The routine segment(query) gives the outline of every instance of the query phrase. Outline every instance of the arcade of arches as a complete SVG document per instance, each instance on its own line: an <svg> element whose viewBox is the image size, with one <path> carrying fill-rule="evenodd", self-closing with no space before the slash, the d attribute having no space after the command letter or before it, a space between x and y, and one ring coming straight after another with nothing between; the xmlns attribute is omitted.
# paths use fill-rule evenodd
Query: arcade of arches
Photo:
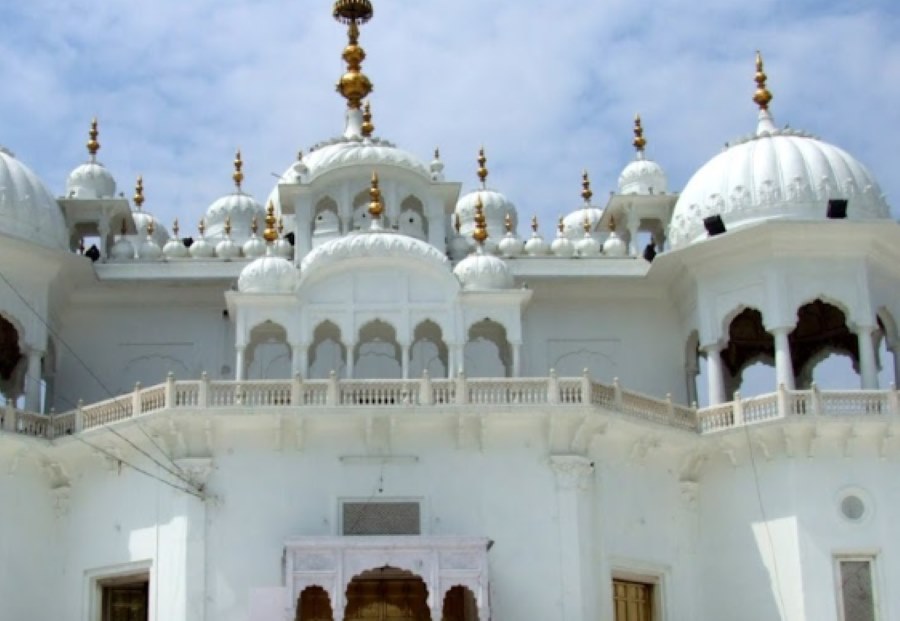
<svg viewBox="0 0 900 621"><path fill-rule="evenodd" d="M391 567L383 567L364 572L353 579L346 588L347 604L343 621L432 621L428 603L428 591L424 581L412 573ZM470 589L457 585L448 591L443 602L441 619L436 621L479 621L476 600ZM304 590L299 598L296 621L335 621L328 593L322 587L314 586Z"/></svg>
<svg viewBox="0 0 900 621"><path fill-rule="evenodd" d="M896 359L898 344L892 331L893 323L889 317L876 316L870 325L860 325L851 330L845 312L830 302L817 299L798 308L796 325L766 329L761 312L754 308L744 308L728 323L727 342L699 348L694 335L688 351L688 384L689 400L698 402L695 377L700 373L699 356L705 357L708 402L711 406L729 400L728 396L742 388L752 371L761 366L774 368L774 383L763 392L772 392L781 385L788 389L809 389L813 382L814 372L822 362L834 356L849 358L854 373L858 374L861 389L878 389L879 344L883 350L893 352L895 383L898 370Z"/></svg>

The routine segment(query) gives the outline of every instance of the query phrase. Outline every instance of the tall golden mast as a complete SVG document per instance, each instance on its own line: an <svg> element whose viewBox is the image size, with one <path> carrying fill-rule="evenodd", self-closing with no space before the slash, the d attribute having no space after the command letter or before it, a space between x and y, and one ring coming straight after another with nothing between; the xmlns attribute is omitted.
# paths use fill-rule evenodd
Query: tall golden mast
<svg viewBox="0 0 900 621"><path fill-rule="evenodd" d="M372 91L373 87L371 82L361 69L366 53L358 43L359 37L359 26L368 22L374 14L373 7L370 0L336 0L333 9L333 16L338 22L348 25L348 43L343 52L342 56L347 65L347 70L336 85L338 92L348 101L348 110L360 110L363 101Z"/></svg>

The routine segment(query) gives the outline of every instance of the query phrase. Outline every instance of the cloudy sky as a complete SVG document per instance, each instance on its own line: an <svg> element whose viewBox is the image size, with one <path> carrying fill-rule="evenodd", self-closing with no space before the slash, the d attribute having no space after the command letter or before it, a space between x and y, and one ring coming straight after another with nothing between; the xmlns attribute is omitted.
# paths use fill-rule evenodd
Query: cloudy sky
<svg viewBox="0 0 900 621"><path fill-rule="evenodd" d="M727 141L755 129L753 52L760 47L766 58L776 122L806 129L849 150L871 168L896 209L900 204L897 146L900 134L900 8L893 0L757 0L748 3L729 0L552 0L375 0L376 18L364 28L361 41L369 56L364 68L377 88L372 99L378 133L428 160L434 147L441 146L449 178L474 186L476 149L484 142L490 159L491 185L509 194L523 218L537 212L547 228L558 214L578 206L580 169L589 168L600 195L613 188L619 171L631 157L631 119L636 111L644 117L650 156L664 165L676 190ZM136 174L146 177L147 207L167 224L177 215L191 232L208 204L231 189L231 162L236 146L244 149L248 191L262 200L299 149L339 133L343 122L343 102L334 91L346 31L331 19L328 0L131 0L123 3L92 0L30 0L0 4L0 141L36 170L56 194L62 194L67 172L87 157L84 147L89 121L96 114L101 120L101 157L130 197Z"/></svg>

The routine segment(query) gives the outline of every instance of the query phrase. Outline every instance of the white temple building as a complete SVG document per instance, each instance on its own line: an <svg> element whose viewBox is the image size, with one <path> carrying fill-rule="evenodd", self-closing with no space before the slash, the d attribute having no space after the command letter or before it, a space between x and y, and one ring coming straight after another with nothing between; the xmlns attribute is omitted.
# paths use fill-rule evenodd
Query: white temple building
<svg viewBox="0 0 900 621"><path fill-rule="evenodd" d="M446 179L439 153L423 159L378 136L366 100L373 86L362 70L361 28L374 14L369 0L336 0L333 15L349 29L338 90L347 103L344 129L289 164L266 199L244 193L244 154L235 154L233 193L214 198L192 238L145 211L141 178L132 201L120 196L113 173L99 162L100 125L91 126L88 161L73 170L60 197L8 150L0 151L0 451L0 620L5 621L762 621L900 621L900 544L890 525L900 510L900 394L895 388L900 340L900 230L875 179L853 155L804 132L775 125L762 57L756 57L756 129L701 165L679 193L649 153L640 117L634 123L635 159L623 167L616 193L597 203L586 172L576 208L545 234L489 182L489 162L482 148L473 185ZM813 382L816 367L834 353L850 359L860 381L849 391L824 390ZM740 396L746 370L761 363L774 369L761 395ZM754 129L749 101L746 132Z"/></svg>

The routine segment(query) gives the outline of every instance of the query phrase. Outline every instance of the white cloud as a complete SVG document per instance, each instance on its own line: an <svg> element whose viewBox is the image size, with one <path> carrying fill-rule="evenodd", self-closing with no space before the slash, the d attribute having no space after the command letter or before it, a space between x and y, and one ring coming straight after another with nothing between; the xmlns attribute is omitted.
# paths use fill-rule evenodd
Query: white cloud
<svg viewBox="0 0 900 621"><path fill-rule="evenodd" d="M893 8L871 4L778 3L773 0L745 3L609 0L604 2L443 0L424 2L376 0L376 18L363 29L361 42L370 55L364 66L377 87L372 100L379 134L428 159L434 146L441 146L449 176L473 186L476 149L484 142L490 158L491 184L507 193L519 206L522 221L538 212L547 231L558 213L578 206L580 170L590 169L598 196L615 186L616 176L630 157L630 117L639 110L645 119L650 154L667 168L676 189L726 141L755 128L752 55L757 46L765 51L776 120L812 131L852 152L871 168L894 203L900 202L900 183L893 173L900 115L900 45L894 40L900 20ZM230 189L230 163L236 146L244 148L248 189L262 200L298 149L340 132L344 105L332 88L342 69L343 28L330 20L330 3L281 0L135 0L126 4L85 0L32 0L0 9L1 142L19 154L60 194L67 172L83 159L87 124L96 113L102 121L102 158L128 195L135 174L146 176L149 209L167 223L177 215L191 231L209 203Z"/></svg>

